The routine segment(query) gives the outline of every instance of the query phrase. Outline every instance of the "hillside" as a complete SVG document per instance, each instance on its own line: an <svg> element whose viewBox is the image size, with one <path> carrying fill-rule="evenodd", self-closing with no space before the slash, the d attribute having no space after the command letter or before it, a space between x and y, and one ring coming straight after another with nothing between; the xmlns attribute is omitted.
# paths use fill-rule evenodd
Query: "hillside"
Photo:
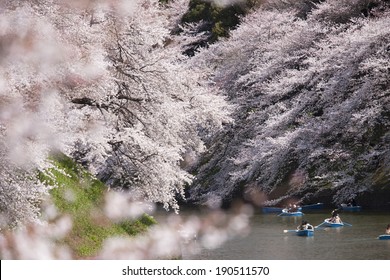
<svg viewBox="0 0 390 280"><path fill-rule="evenodd" d="M69 233L60 242L69 247L73 258L90 258L95 256L102 248L104 240L111 237L125 237L134 236L146 232L148 227L156 223L153 217L146 214L137 219L122 219L118 221L109 218L105 209L105 205L107 197L107 187L100 181L95 178L82 167L77 164L69 158L63 155L57 155L54 159L55 168L46 172L51 176L41 174L41 180L51 185L57 185L50 192L50 196L58 212L58 216L67 216L71 218L73 225ZM121 211L126 214L126 208Z"/></svg>

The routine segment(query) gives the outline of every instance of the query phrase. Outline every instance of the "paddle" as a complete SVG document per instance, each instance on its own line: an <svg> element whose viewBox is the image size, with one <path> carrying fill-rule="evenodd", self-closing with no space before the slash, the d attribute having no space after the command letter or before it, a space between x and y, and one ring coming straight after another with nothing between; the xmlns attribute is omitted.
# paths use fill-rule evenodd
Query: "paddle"
<svg viewBox="0 0 390 280"><path fill-rule="evenodd" d="M314 227L314 228L318 228L327 222L324 222L326 221L323 222L320 224Z"/></svg>
<svg viewBox="0 0 390 280"><path fill-rule="evenodd" d="M285 233L290 232L297 232L297 230L284 230L283 232Z"/></svg>
<svg viewBox="0 0 390 280"><path fill-rule="evenodd" d="M345 222L341 222L345 225L347 226L351 226L353 225Z"/></svg>

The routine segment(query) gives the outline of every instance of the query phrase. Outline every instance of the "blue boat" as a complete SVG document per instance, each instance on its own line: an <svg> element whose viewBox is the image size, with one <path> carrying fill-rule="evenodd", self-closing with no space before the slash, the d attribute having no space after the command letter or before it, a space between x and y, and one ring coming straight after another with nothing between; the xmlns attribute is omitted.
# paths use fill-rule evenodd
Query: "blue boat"
<svg viewBox="0 0 390 280"><path fill-rule="evenodd" d="M309 237L314 235L314 230L312 229L307 229L305 230L297 230L296 233L298 236L305 236Z"/></svg>
<svg viewBox="0 0 390 280"><path fill-rule="evenodd" d="M342 222L338 223L334 222L331 222L330 219L325 219L323 223L322 224L323 226L330 227L340 227L344 226L344 223Z"/></svg>
<svg viewBox="0 0 390 280"><path fill-rule="evenodd" d="M354 212L361 211L362 207L360 206L354 206L345 204L341 204L341 209L345 211L349 211Z"/></svg>
<svg viewBox="0 0 390 280"><path fill-rule="evenodd" d="M265 213L282 213L283 209L287 209L288 208L274 207L262 207L262 212ZM296 207L297 211L301 211L302 209L302 207Z"/></svg>
<svg viewBox="0 0 390 280"><path fill-rule="evenodd" d="M276 207L263 207L262 210L263 213L281 213L283 209L284 208Z"/></svg>
<svg viewBox="0 0 390 280"><path fill-rule="evenodd" d="M317 203L315 204L303 205L301 208L305 210L310 209L323 209L324 207L324 203Z"/></svg>
<svg viewBox="0 0 390 280"><path fill-rule="evenodd" d="M300 211L288 212L288 209L284 209L283 208L282 213L281 213L277 216L301 216L304 214Z"/></svg>
<svg viewBox="0 0 390 280"><path fill-rule="evenodd" d="M284 230L285 233L289 232L294 233L298 236L304 236L309 237L314 235L314 228L313 226L308 224L306 229L287 230Z"/></svg>
<svg viewBox="0 0 390 280"><path fill-rule="evenodd" d="M383 234L385 235L381 235L377 238L380 240L390 240L390 234Z"/></svg>

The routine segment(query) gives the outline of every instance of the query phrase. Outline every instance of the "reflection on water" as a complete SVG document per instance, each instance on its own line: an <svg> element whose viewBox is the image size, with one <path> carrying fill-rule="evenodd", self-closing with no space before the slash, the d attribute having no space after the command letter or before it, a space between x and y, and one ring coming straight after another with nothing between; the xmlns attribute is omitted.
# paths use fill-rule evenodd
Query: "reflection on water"
<svg viewBox="0 0 390 280"><path fill-rule="evenodd" d="M341 213L342 220L353 225L339 228L323 228L316 230L313 237L300 237L293 234L295 233L284 233L283 230L288 229L295 229L303 219L308 221L311 225L317 225L330 215L330 211L317 212L307 213L302 217L279 217L275 214L265 214L259 213L254 215L251 219L251 231L249 235L243 238L236 238L225 243L219 248L212 250L201 248L200 252L196 255L183 255L183 259L252 259L275 260L287 260L291 259L304 260L333 260L340 259L349 260L360 259L364 260L377 259L390 259L390 240L378 240L377 238L380 234L384 234L385 228L390 222L390 213L378 212Z"/></svg>

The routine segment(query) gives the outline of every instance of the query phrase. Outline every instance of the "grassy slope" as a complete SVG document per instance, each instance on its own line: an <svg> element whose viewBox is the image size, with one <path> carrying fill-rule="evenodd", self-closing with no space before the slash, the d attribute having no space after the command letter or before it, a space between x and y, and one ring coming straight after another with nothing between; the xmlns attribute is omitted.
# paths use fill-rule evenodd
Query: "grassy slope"
<svg viewBox="0 0 390 280"><path fill-rule="evenodd" d="M40 178L49 184L57 183L58 187L51 190L51 195L54 202L60 213L71 215L73 222L73 228L71 232L64 242L75 252L75 258L86 258L94 256L100 249L103 241L108 237L116 235L135 235L143 232L151 225L156 222L152 217L145 215L137 221L127 221L119 224L111 222L104 214L102 208L106 188L104 184L93 176L80 166L74 163L71 159L64 156L56 156L54 161L59 170L52 169L48 171L53 175L49 176L42 175Z"/></svg>

